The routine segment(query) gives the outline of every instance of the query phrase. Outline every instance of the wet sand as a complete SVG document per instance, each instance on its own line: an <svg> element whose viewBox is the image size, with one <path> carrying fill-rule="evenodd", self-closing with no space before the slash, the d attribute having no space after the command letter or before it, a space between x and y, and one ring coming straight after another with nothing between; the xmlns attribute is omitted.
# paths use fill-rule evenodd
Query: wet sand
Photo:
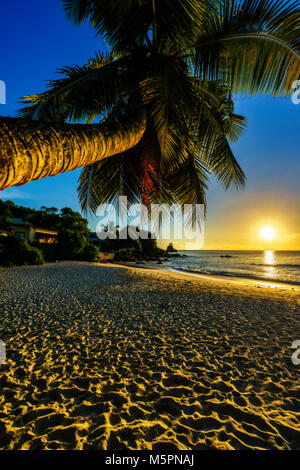
<svg viewBox="0 0 300 470"><path fill-rule="evenodd" d="M293 365L291 359L293 341L300 339L300 315L299 292L288 289L272 289L247 283L205 279L153 270L68 262L35 267L11 268L0 271L0 339L7 343L7 363L0 366L0 449L248 449L300 449L300 366Z"/></svg>

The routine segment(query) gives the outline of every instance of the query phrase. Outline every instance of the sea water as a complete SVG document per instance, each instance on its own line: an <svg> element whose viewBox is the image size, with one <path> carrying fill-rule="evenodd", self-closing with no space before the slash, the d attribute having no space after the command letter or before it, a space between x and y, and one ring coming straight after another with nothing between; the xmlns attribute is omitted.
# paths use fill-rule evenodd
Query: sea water
<svg viewBox="0 0 300 470"><path fill-rule="evenodd" d="M179 258L173 258L164 263L165 267L196 274L206 274L233 277L238 277L250 279L287 283L300 285L300 251L215 251L201 250L199 251L179 251L178 253L186 256Z"/></svg>

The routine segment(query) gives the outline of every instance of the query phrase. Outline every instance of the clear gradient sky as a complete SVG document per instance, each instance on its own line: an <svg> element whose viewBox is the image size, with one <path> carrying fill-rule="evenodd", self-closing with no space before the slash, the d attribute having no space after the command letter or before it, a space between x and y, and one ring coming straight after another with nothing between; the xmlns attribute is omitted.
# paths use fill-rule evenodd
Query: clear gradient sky
<svg viewBox="0 0 300 470"><path fill-rule="evenodd" d="M300 149L299 145L300 127L300 106L293 105L291 100L258 97L237 99L235 111L246 116L248 120L248 129L238 143L232 146L247 176L246 188L238 192L234 188L226 191L212 180L208 194L208 215L205 226L205 249L300 249ZM76 27L66 22L59 0L12 0L1 5L0 30L1 59L0 64L0 80L5 80L7 87L7 105L0 105L0 116L15 116L20 105L18 102L22 96L44 91L46 81L58 77L55 72L57 68L74 64L83 65L97 50L106 48L104 42L99 39L88 25ZM12 199L15 203L38 209L42 205L60 208L67 206L80 211L76 189L80 171L76 170L59 176L31 183L23 187L11 188L0 193L0 199ZM262 241L257 234L263 225L272 225L277 232L277 238L271 242ZM90 219L90 228L95 229L95 220Z"/></svg>

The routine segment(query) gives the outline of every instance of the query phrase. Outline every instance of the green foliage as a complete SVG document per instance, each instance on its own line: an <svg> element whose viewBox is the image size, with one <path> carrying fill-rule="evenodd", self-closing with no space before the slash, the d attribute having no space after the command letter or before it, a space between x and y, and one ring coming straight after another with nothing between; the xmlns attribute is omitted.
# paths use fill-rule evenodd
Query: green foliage
<svg viewBox="0 0 300 470"><path fill-rule="evenodd" d="M77 258L84 248L85 244L85 240L81 234L73 230L69 229L61 229L58 234L58 240L57 251L59 259L70 260Z"/></svg>
<svg viewBox="0 0 300 470"><path fill-rule="evenodd" d="M0 198L0 220L3 220L6 227L8 222L7 222L9 218L14 218L21 219L29 226L54 230L58 230L61 228L72 228L86 236L88 232L88 223L86 219L82 218L81 214L78 213L67 207L59 210L53 207L49 208L43 206L38 210L33 209L15 204L11 201L2 201Z"/></svg>
<svg viewBox="0 0 300 470"><path fill-rule="evenodd" d="M23 239L19 239L12 236L7 238L4 248L4 252L0 254L0 264L4 266L25 265L40 265L44 263L44 259L42 253L38 248L30 246L30 245L27 241Z"/></svg>
<svg viewBox="0 0 300 470"><path fill-rule="evenodd" d="M53 243L55 244L33 244L33 246L35 246L42 252L43 256L43 257L46 261L47 262L53 262L58 260L59 258L59 256L57 248L57 244Z"/></svg>
<svg viewBox="0 0 300 470"><path fill-rule="evenodd" d="M6 255L3 257L3 264L40 264L44 258L48 261L54 261L60 259L70 260L75 259L90 260L95 258L98 253L97 248L87 243L88 233L88 222L78 213L69 208L63 208L60 212L54 207L48 208L43 205L39 211L16 205L10 201L0 201L0 229L12 230L8 219L12 217L22 219L29 226L38 227L48 229L53 229L58 231L58 243L30 246L27 241L20 239L2 237L3 243L7 245ZM15 245L15 256L13 253Z"/></svg>
<svg viewBox="0 0 300 470"><path fill-rule="evenodd" d="M1 199L0 202L0 230L5 228L6 226L7 228L9 218L13 217L12 216L12 213L9 208L9 206L6 206L4 203L3 205Z"/></svg>
<svg viewBox="0 0 300 470"><path fill-rule="evenodd" d="M242 188L246 178L229 145L241 135L246 126L246 120L234 112L233 94L265 94L286 96L290 93L293 81L298 79L300 74L300 0L288 2L284 0L121 0L62 0L67 18L78 24L87 21L104 38L110 49L109 54L98 53L83 67L75 66L61 69L62 78L50 82L48 90L44 93L26 97L27 105L21 112L23 117L53 121L81 120L106 122L112 126L126 123L143 108L146 112L147 124L143 138L134 148L106 160L101 161L83 169L79 184L79 198L83 210L95 212L98 205L107 202L116 203L118 196L127 195L130 202L159 203L206 203L205 192L212 174L226 189L232 185Z"/></svg>
<svg viewBox="0 0 300 470"><path fill-rule="evenodd" d="M44 264L45 261L41 250L36 247L30 247L30 249L28 252L28 261L30 265L40 265Z"/></svg>
<svg viewBox="0 0 300 470"><path fill-rule="evenodd" d="M156 239L152 239L151 237L151 233L149 233L148 236L150 238L146 239L142 239L140 240L141 244L141 251L143 255L148 255L150 256L154 254L159 250L157 246L157 242Z"/></svg>
<svg viewBox="0 0 300 470"><path fill-rule="evenodd" d="M139 238L134 239L135 232L140 232L139 227L134 228L133 226L128 226L120 230L118 226L117 227L113 224L110 224L102 229L108 233L109 238L107 238L101 241L101 252L115 252L130 251L147 256L156 255L161 251L157 246L157 242L155 238L152 238L151 232L143 231ZM124 234L128 238L121 238ZM115 235L115 239L112 238L113 233Z"/></svg>
<svg viewBox="0 0 300 470"><path fill-rule="evenodd" d="M97 260L98 256L99 256L99 252L96 246L90 243L86 243L79 255L79 259L80 259L84 261L93 261Z"/></svg>
<svg viewBox="0 0 300 470"><path fill-rule="evenodd" d="M5 225L7 225L7 220L10 218L16 218L21 219L30 226L49 229L52 230L57 230L60 224L60 217L56 208L48 208L44 206L39 209L41 210L35 210L27 207L21 206L15 204L11 201L4 201L0 200L0 221L3 220Z"/></svg>
<svg viewBox="0 0 300 470"><path fill-rule="evenodd" d="M83 237L87 239L88 231L88 223L86 219L82 218L81 214L72 210L72 209L66 207L66 208L61 209L60 214L61 212L60 219L60 230L70 230L79 234Z"/></svg>
<svg viewBox="0 0 300 470"><path fill-rule="evenodd" d="M61 211L61 221L58 233L58 240L57 251L59 259L72 260L78 259L79 260L92 261L96 259L98 255L98 249L93 245L87 242L88 232L88 224L87 220L82 218L80 214L69 208L63 208Z"/></svg>

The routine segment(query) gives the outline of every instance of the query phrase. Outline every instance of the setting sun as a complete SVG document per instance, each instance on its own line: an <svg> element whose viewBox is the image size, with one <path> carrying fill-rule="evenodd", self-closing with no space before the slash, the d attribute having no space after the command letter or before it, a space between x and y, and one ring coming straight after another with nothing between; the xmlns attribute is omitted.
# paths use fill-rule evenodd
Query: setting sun
<svg viewBox="0 0 300 470"><path fill-rule="evenodd" d="M273 227L268 226L264 226L266 227L261 228L259 233L261 238L269 241L274 240L276 236L276 232Z"/></svg>

